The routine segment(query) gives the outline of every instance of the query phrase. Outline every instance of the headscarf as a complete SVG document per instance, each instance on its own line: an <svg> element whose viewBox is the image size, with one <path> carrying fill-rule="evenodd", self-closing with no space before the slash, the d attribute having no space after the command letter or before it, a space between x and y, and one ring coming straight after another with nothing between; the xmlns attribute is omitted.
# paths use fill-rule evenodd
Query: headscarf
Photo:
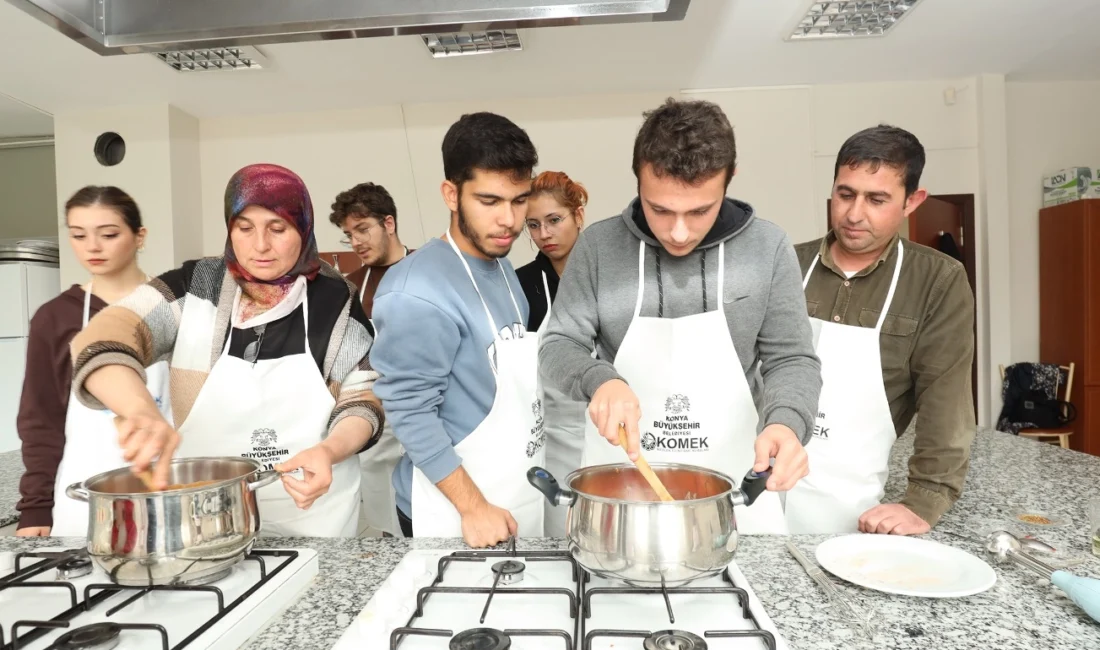
<svg viewBox="0 0 1100 650"><path fill-rule="evenodd" d="M245 316L254 316L275 306L285 297L301 275L312 281L320 270L320 261L315 236L311 198L302 179L289 169L273 164L253 164L245 167L236 172L228 182L224 197L224 209L227 234L224 256L228 270L254 305L244 305ZM232 222L246 208L253 205L268 209L283 218L295 228L301 237L301 248L298 259L289 272L274 280L261 280L254 277L237 261L231 240Z"/></svg>

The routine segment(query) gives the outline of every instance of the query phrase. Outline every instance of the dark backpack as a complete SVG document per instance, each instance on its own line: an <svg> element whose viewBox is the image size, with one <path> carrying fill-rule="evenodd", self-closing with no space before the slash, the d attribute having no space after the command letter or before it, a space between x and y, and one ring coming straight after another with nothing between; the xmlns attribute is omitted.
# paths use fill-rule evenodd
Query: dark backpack
<svg viewBox="0 0 1100 650"><path fill-rule="evenodd" d="M1074 421L1076 417L1076 409L1072 403L1050 398L1043 390L1025 390L1017 397L1009 413L1010 420L1019 423L1028 423L1034 426L1027 428L1046 429L1054 429L1063 427Z"/></svg>
<svg viewBox="0 0 1100 650"><path fill-rule="evenodd" d="M1068 379L1058 364L1018 363L1006 367L1002 394L1003 406L997 424L998 430L1016 434L1023 429L1055 429L1064 427L1076 419L1076 409L1071 403L1057 399L1058 387Z"/></svg>

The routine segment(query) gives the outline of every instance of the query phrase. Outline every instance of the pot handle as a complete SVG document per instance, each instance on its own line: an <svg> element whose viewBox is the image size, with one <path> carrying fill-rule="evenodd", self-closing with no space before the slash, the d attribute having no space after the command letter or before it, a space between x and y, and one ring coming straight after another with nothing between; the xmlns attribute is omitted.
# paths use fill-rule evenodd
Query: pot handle
<svg viewBox="0 0 1100 650"><path fill-rule="evenodd" d="M86 488L83 487L83 483L74 483L68 486L65 490L66 495L70 498L87 503L89 500L89 493Z"/></svg>
<svg viewBox="0 0 1100 650"><path fill-rule="evenodd" d="M576 493L570 490L561 488L553 475L543 468L535 466L528 470L527 477L530 484L544 494L551 506L572 506L576 501L577 497Z"/></svg>
<svg viewBox="0 0 1100 650"><path fill-rule="evenodd" d="M283 473L274 469L262 471L256 475L256 480L251 482L247 483L247 489L252 492L271 484L280 479Z"/></svg>
<svg viewBox="0 0 1100 650"><path fill-rule="evenodd" d="M771 474L772 469L770 468L759 473L751 470L747 473L742 481L738 492L733 495L733 499L734 505L738 505L751 506L755 501L766 489L767 481Z"/></svg>

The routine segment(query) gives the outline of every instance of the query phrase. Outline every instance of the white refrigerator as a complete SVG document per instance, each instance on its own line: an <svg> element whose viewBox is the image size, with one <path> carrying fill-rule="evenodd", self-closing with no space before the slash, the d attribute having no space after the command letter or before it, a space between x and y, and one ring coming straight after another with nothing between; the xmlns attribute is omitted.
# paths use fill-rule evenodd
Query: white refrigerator
<svg viewBox="0 0 1100 650"><path fill-rule="evenodd" d="M60 294L60 278L58 264L15 260L10 258L0 260L0 453L19 449L21 445L16 428L16 421L26 366L26 355L30 319L41 305Z"/></svg>

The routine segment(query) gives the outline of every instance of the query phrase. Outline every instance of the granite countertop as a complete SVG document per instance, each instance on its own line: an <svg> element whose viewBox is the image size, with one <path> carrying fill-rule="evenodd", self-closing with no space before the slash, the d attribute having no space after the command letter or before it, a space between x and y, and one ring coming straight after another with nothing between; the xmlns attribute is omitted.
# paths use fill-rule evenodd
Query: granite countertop
<svg viewBox="0 0 1100 650"><path fill-rule="evenodd" d="M1050 585L1018 567L997 565L998 584L982 594L962 599L923 599L882 594L833 579L841 591L873 616L879 627L873 642L860 638L831 614L819 588L787 553L781 537L745 536L738 550L737 563L793 650L843 650L863 648L958 650L993 647L1003 650L1064 650L1100 647L1100 627ZM1100 560L1090 556L1087 540L1087 500L1100 494L1100 459L1006 434L981 431L975 441L965 494L927 538L983 556L980 545L954 535L978 536L995 526L1021 532L1029 530L1059 549L1057 557L1088 557L1071 571L1100 578ZM384 580L409 548L463 549L461 540L431 539L261 539L261 547L306 547L318 550L321 570L312 587L248 643L247 650L274 650L289 647L305 650L330 649L367 603L376 586ZM905 435L895 447L887 496L894 499L904 491L912 434ZM1067 526L1028 530L1011 524L1009 517L1021 506L1069 519ZM36 546L81 545L83 540L0 538L0 550L25 550ZM520 539L518 549L553 549L565 547L561 539ZM792 539L812 558L814 547L829 536L796 536Z"/></svg>
<svg viewBox="0 0 1100 650"><path fill-rule="evenodd" d="M19 482L24 470L22 463L21 454L19 450L0 453L0 528L8 526L17 522L20 514L16 511L16 505L20 497L18 488Z"/></svg>

